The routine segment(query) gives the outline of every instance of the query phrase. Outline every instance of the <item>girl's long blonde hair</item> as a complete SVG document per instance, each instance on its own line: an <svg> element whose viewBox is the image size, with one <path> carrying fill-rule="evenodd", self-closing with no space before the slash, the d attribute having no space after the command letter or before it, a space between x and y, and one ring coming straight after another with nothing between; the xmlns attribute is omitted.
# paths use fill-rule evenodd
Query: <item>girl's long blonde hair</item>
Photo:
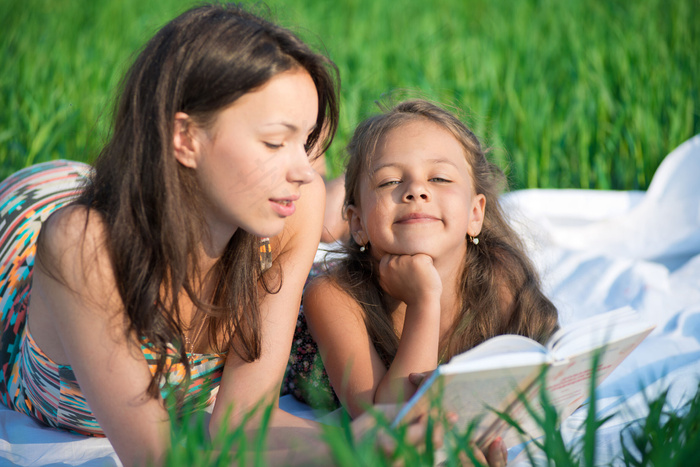
<svg viewBox="0 0 700 467"><path fill-rule="evenodd" d="M440 355L445 360L482 342L491 337L502 334L521 334L543 343L558 327L557 309L542 292L537 272L526 254L521 240L506 220L499 202L499 193L506 188L505 176L497 166L489 161L476 136L453 114L430 102L418 99L405 101L379 115L368 118L358 126L347 148L348 156L345 185L346 191L344 206L358 205L360 198L360 180L365 176L382 138L392 130L413 121L432 122L449 131L461 144L470 167L476 193L484 195L487 201L478 245L469 242L461 277L461 308L452 327L453 331L441 344ZM378 264L367 251L360 251L360 247L351 237L343 247L347 256L329 270L330 277L362 306L367 329L376 349L387 366L392 361L398 348L398 340L390 314L385 305L385 294L378 283Z"/></svg>

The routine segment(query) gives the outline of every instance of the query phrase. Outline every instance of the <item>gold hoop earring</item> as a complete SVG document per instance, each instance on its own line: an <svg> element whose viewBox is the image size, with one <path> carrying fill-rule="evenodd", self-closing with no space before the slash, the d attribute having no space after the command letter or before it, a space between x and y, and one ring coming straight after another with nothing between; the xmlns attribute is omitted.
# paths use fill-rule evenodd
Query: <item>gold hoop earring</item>
<svg viewBox="0 0 700 467"><path fill-rule="evenodd" d="M473 237L470 235L468 235L469 241L475 245L478 245L479 243L479 239L477 235L477 237Z"/></svg>

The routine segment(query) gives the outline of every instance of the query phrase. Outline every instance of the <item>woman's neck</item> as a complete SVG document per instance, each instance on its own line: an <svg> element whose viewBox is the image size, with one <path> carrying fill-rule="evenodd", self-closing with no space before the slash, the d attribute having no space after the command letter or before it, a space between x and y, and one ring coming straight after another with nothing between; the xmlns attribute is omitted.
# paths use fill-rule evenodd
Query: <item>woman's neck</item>
<svg viewBox="0 0 700 467"><path fill-rule="evenodd" d="M199 244L197 255L198 266L202 274L206 274L211 268L221 257L227 245L231 239L233 234L229 235L215 235L210 233L204 235Z"/></svg>

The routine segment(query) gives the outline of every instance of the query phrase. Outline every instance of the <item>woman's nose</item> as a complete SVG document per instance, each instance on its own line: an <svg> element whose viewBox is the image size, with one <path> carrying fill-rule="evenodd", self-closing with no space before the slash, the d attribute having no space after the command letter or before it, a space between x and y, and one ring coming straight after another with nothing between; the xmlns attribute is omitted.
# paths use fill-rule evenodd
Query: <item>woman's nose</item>
<svg viewBox="0 0 700 467"><path fill-rule="evenodd" d="M309 157L305 149L302 146L302 149L296 151L290 156L292 159L288 172L287 178L289 182L304 184L310 183L314 178L316 172L315 172L310 163Z"/></svg>

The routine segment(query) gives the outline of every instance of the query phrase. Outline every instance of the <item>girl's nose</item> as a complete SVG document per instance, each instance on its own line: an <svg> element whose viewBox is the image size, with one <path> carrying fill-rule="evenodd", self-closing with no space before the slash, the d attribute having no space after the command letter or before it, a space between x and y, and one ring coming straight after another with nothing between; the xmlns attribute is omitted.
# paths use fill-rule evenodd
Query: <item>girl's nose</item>
<svg viewBox="0 0 700 467"><path fill-rule="evenodd" d="M417 182L408 182L406 185L406 189L403 195L403 200L407 202L420 200L425 201L429 201L431 197L430 192L427 187L425 183Z"/></svg>

